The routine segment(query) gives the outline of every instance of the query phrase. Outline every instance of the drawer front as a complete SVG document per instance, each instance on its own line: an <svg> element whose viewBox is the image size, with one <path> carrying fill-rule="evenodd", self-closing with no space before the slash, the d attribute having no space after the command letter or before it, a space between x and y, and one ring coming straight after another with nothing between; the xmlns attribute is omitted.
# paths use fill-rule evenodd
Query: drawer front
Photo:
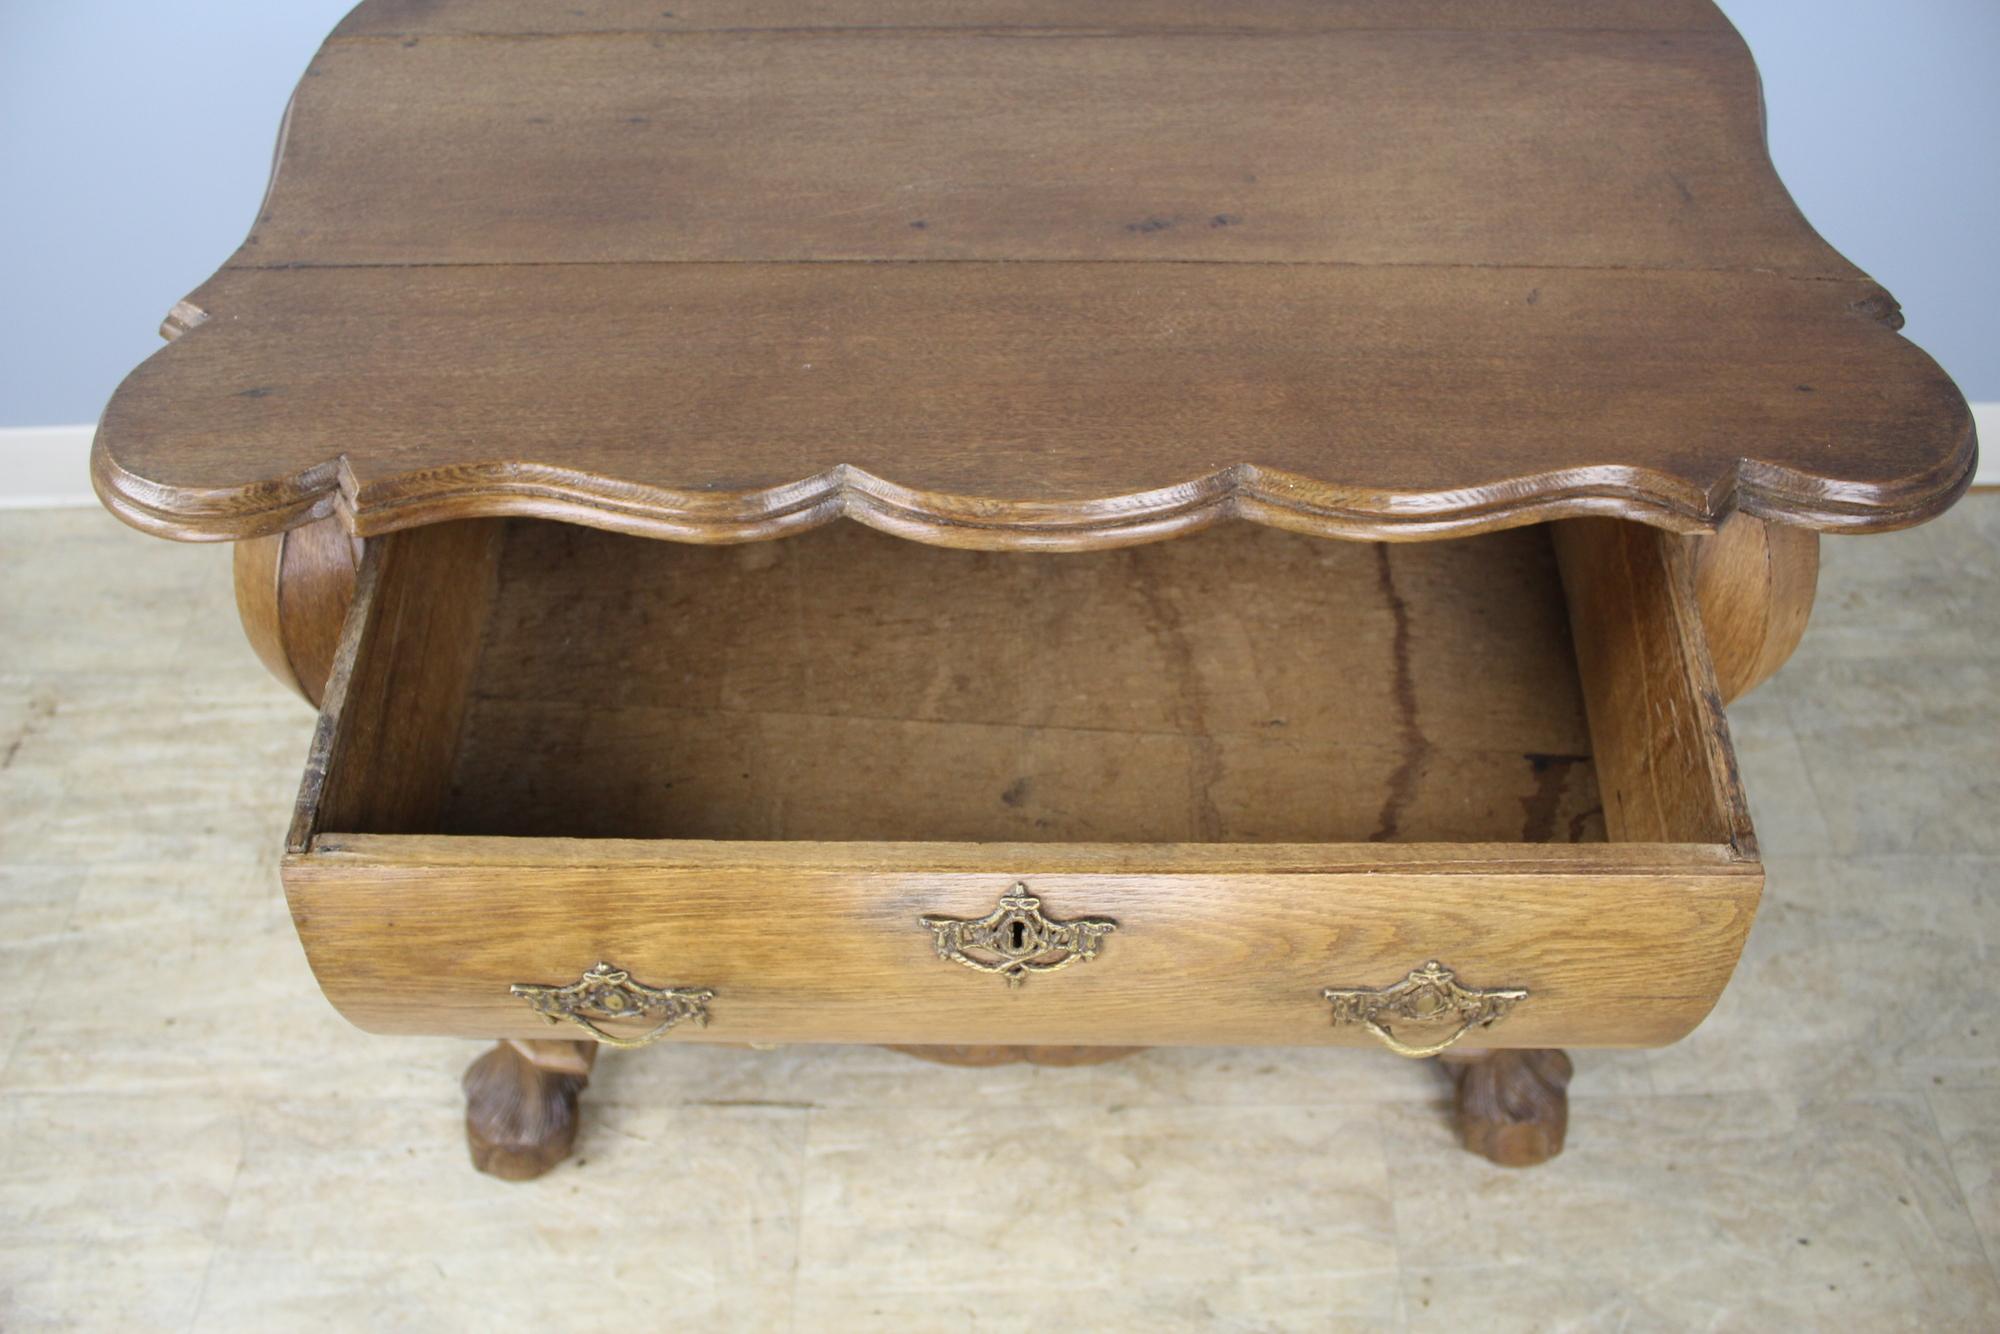
<svg viewBox="0 0 2000 1334"><path fill-rule="evenodd" d="M1704 848L1564 847L1140 848L961 845L669 845L551 840L340 836L287 859L284 876L299 931L324 991L345 1016L370 1031L491 1037L588 1036L592 1028L620 1040L1077 1045L1265 1044L1388 1045L1416 1055L1453 1040L1474 1046L1646 1046L1678 1039L1707 1014L1733 969L1762 887L1759 867Z"/></svg>
<svg viewBox="0 0 2000 1334"><path fill-rule="evenodd" d="M1341 1044L1395 1047L1661 1045L1691 1030L1720 994L1745 938L1762 882L1681 543L1663 534L1581 520L1422 559L1243 533L1094 564L947 561L852 532L795 556L759 550L701 563L557 531L469 523L417 530L370 548L331 677L284 867L304 947L332 1003L365 1029L469 1036L972 1045ZM801 617L800 591L828 587L832 615ZM1022 644L1014 605L1040 607L1040 636ZM849 691L824 676L875 671Z"/></svg>

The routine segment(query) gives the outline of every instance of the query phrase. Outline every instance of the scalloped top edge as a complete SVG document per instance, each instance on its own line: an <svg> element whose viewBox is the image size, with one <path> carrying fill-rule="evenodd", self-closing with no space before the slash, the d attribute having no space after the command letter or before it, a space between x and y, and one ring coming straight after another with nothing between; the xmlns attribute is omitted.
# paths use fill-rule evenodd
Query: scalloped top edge
<svg viewBox="0 0 2000 1334"><path fill-rule="evenodd" d="M468 465L360 485L343 455L283 479L237 488L170 488L119 466L100 438L92 447L92 482L105 506L141 531L183 540L237 540L268 535L336 513L356 536L368 537L435 522L477 517L536 516L662 540L722 544L768 540L847 518L916 542L993 550L1091 550L1160 541L1234 517L1311 535L1352 540L1417 540L1477 533L1567 517L1609 515L1681 533L1708 533L1734 509L1771 521L1835 532L1887 531L1920 523L1946 510L1972 482L1978 448L1970 412L1961 404L1958 445L1935 471L1888 486L1836 481L1746 458L1709 493L1663 472L1627 466L1573 468L1438 492L1400 492L1347 487L1245 462L1162 488L1079 501L1028 501L927 492L842 464L793 483L729 493L646 486L552 466L523 463Z"/></svg>

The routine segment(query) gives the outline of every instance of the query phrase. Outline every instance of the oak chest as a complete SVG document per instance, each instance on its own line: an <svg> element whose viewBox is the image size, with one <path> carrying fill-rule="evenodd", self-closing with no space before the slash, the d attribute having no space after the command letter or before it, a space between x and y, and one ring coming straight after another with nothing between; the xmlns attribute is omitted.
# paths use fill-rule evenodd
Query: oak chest
<svg viewBox="0 0 2000 1334"><path fill-rule="evenodd" d="M528 1176L562 1156L597 1044L868 1042L958 1061L1082 1061L1158 1044L1360 1044L1456 1059L1467 1143L1504 1162L1536 1161L1561 1147L1567 1047L1661 1045L1699 1024L1729 979L1763 881L1723 707L1783 663L1809 612L1819 532L1889 529L1938 514L1969 481L1975 444L1963 399L1899 328L1896 303L1810 231L1769 166L1750 57L1711 4L1327 0L1244 4L724 3L555 10L514 0L369 0L329 39L298 86L258 224L233 259L168 317L170 345L134 372L105 412L93 465L106 504L161 535L237 542L238 600L257 651L320 709L283 867L309 961L333 1005L368 1030L501 1039L467 1077L475 1161Z"/></svg>

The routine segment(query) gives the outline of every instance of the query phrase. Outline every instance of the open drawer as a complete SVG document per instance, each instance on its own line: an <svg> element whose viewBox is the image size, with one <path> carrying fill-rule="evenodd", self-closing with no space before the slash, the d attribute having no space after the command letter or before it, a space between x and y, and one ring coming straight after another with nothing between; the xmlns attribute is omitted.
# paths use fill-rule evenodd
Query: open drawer
<svg viewBox="0 0 2000 1334"><path fill-rule="evenodd" d="M1467 1046L1650 1045L1678 1039L1709 1011L1735 964L1763 883L1680 537L1599 518L1407 546L1337 542L1240 523L1149 546L1079 554L987 553L922 546L844 522L780 541L707 548L519 519L441 523L371 540L320 719L283 870L294 918L321 987L344 1015L371 1031L465 1035L966 1044L1385 1043L1419 1055L1461 1038Z"/></svg>

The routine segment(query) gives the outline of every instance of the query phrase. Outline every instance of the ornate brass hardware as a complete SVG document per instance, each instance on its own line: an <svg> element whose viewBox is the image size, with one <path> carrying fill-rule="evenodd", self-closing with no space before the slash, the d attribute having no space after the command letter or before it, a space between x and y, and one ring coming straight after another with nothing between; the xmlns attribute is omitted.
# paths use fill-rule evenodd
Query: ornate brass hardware
<svg viewBox="0 0 2000 1334"><path fill-rule="evenodd" d="M709 989L655 988L633 981L628 972L601 961L574 982L563 986L514 984L510 993L523 999L551 1025L566 1021L586 1031L599 1042L615 1047L632 1048L650 1044L681 1023L690 1020L700 1027L708 1023L707 1003L715 996ZM656 1020L653 1028L638 1036L624 1037L606 1031L592 1020L648 1020Z"/></svg>
<svg viewBox="0 0 2000 1334"><path fill-rule="evenodd" d="M923 916L920 921L934 933L937 956L982 972L1000 974L1010 987L1021 985L1030 974L1051 972L1096 958L1104 937L1117 929L1117 922L1106 918L1080 918L1069 921L1056 921L1041 913L1040 900L1018 881L999 901L996 910L981 919L957 919L940 916Z"/></svg>
<svg viewBox="0 0 2000 1334"><path fill-rule="evenodd" d="M1460 985L1451 969L1432 959L1397 983L1381 989L1325 989L1322 996L1332 1004L1332 1022L1336 1025L1359 1024L1391 1050L1407 1057L1429 1057L1448 1049L1474 1028L1489 1027L1504 1018L1515 1003L1528 997L1527 989L1473 989ZM1454 1026L1448 1035L1433 1043L1416 1045L1399 1040L1388 1027L1395 1018L1426 1026L1448 1021Z"/></svg>

